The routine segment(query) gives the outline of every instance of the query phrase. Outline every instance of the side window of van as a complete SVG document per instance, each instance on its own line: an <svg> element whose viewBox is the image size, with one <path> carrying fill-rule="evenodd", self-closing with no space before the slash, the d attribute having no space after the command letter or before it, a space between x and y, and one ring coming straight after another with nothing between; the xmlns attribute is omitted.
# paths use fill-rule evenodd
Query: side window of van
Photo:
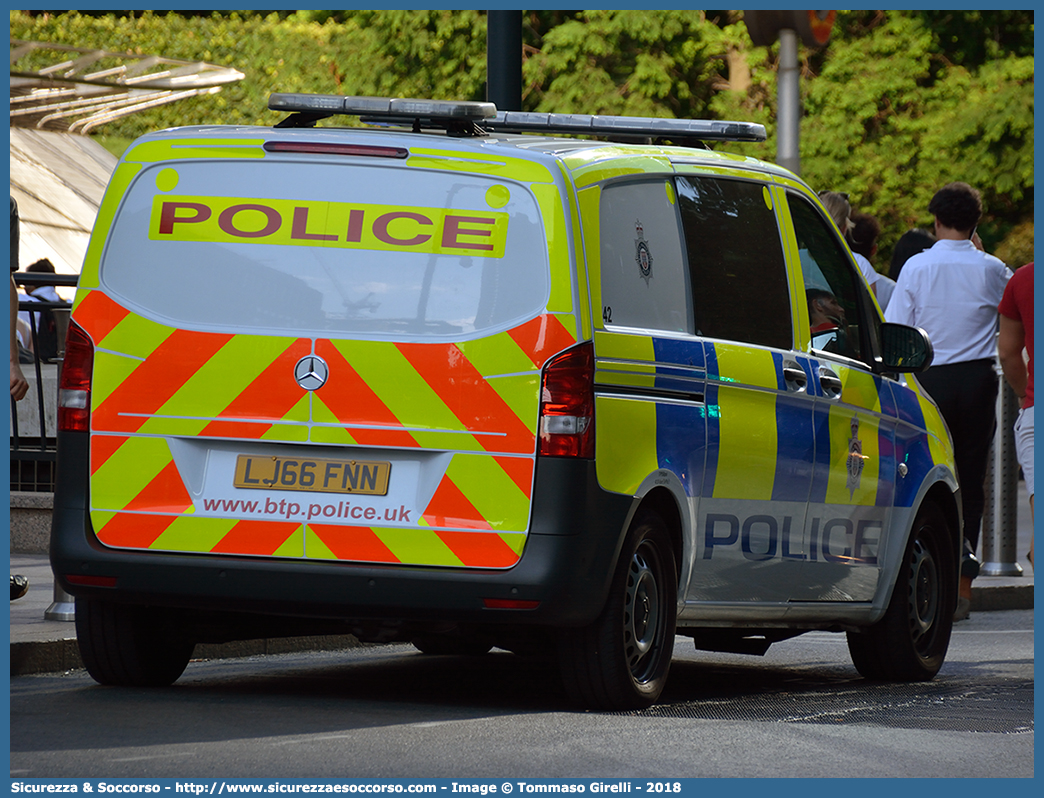
<svg viewBox="0 0 1044 798"><path fill-rule="evenodd" d="M792 347L792 327L788 279L778 225L765 187L757 182L686 176L677 178L678 194L691 278L697 333L704 336L787 349Z"/></svg>
<svg viewBox="0 0 1044 798"><path fill-rule="evenodd" d="M667 178L656 180L620 183L606 187L601 194L600 211L602 316L605 325L689 334L693 332L692 310L684 257L681 248L676 198L672 184Z"/></svg>
<svg viewBox="0 0 1044 798"><path fill-rule="evenodd" d="M855 269L840 242L835 227L810 202L795 194L788 194L788 201L794 225L804 279L812 336L812 348L865 361L862 350L862 302Z"/></svg>

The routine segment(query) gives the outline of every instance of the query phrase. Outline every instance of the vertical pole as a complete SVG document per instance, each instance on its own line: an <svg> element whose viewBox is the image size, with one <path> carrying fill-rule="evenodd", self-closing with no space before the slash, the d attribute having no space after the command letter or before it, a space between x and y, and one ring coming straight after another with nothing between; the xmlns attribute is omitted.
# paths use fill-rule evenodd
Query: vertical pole
<svg viewBox="0 0 1044 798"><path fill-rule="evenodd" d="M75 598L63 590L55 578L52 593L52 602L46 609L44 613L44 620L75 622ZM59 335L59 344L57 378L57 385L61 385L61 376L64 360L65 336ZM65 320L59 326L67 327L69 310L64 310ZM60 318L59 312L55 311L56 318Z"/></svg>
<svg viewBox="0 0 1044 798"><path fill-rule="evenodd" d="M522 10L489 10L487 14L487 100L494 103L498 110L522 110Z"/></svg>
<svg viewBox="0 0 1044 798"><path fill-rule="evenodd" d="M997 425L986 478L985 507L982 530L982 544L983 564L979 572L986 576L1021 576L1023 571L1017 560L1018 467L1015 451L1013 426L1018 413L1018 400L1008 383L1001 376L997 402Z"/></svg>
<svg viewBox="0 0 1044 798"><path fill-rule="evenodd" d="M783 29L779 31L780 52L780 60L777 78L777 164L800 176L799 134L800 114L799 68L798 61L798 33L790 29Z"/></svg>
<svg viewBox="0 0 1044 798"><path fill-rule="evenodd" d="M65 621L70 622L75 620L75 598L64 591L55 579L53 587L52 603L45 611L44 616L45 620L56 621Z"/></svg>

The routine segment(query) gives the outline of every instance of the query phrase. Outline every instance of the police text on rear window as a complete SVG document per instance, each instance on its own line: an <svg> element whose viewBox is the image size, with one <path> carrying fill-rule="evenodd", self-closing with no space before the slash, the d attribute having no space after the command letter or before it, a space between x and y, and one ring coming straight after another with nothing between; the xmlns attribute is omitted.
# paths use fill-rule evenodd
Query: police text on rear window
<svg viewBox="0 0 1044 798"><path fill-rule="evenodd" d="M414 169L318 163L189 162L146 169L136 179L121 207L101 265L101 279L111 294L155 319L192 328L259 332L416 338L462 338L510 327L541 312L549 292L548 259L541 216L533 196L524 187L472 175L434 173Z"/></svg>

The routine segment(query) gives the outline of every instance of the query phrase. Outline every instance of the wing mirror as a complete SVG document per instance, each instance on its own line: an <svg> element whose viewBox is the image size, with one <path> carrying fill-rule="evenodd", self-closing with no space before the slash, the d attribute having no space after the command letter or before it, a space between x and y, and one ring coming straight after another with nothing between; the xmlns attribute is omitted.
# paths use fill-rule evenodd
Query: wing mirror
<svg viewBox="0 0 1044 798"><path fill-rule="evenodd" d="M922 329L900 324L883 322L880 326L880 334L882 358L881 363L881 371L902 372L921 372L930 367L934 357L934 350L928 334Z"/></svg>

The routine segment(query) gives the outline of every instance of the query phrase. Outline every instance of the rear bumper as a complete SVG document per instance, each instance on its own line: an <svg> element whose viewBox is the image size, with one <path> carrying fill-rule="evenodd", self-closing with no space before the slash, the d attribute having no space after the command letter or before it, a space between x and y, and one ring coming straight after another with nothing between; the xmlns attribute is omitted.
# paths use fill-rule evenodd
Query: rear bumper
<svg viewBox="0 0 1044 798"><path fill-rule="evenodd" d="M220 613L244 613L292 618L384 624L453 623L563 627L586 624L595 618L602 608L632 506L632 497L606 492L598 488L593 461L543 458L537 461L531 528L523 555L516 565L506 570L457 569L119 550L105 547L94 537L88 514L88 436L83 433L59 433L58 468L50 552L52 567L61 587L73 595L156 606L185 608ZM502 599L540 602L534 609L489 609L485 599ZM68 576L115 578L113 588L69 582Z"/></svg>

